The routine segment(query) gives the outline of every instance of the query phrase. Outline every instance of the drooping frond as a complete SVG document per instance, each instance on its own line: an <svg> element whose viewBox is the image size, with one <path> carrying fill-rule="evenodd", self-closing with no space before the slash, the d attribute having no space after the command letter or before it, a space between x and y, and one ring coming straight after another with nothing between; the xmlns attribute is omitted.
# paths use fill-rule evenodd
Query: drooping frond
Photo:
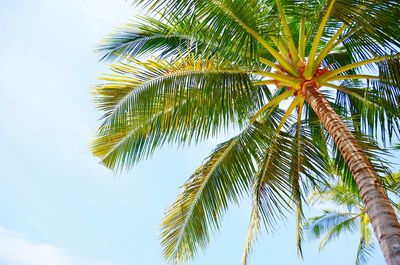
<svg viewBox="0 0 400 265"><path fill-rule="evenodd" d="M196 254L199 247L204 248L209 239L210 232L219 226L222 215L227 208L229 202L237 202L244 192L248 190L255 171L255 166L254 162L259 156L260 150L262 150L268 142L268 138L266 134L268 127L259 123L255 124L247 128L237 136L226 142L219 145L205 163L199 168L195 172L183 187L183 191L168 211L163 221L161 238L165 257L179 264L191 258Z"/></svg>
<svg viewBox="0 0 400 265"><path fill-rule="evenodd" d="M294 138L294 149L290 171L290 175L292 190L292 198L296 206L296 213L295 211L296 219L296 240L297 252L298 256L303 257L302 245L303 235L303 226L304 216L302 207L303 201L302 193L301 188L301 175L304 171L303 164L302 166L304 157L302 148L301 143L302 136L301 135L301 122L302 116L303 104L301 104L297 110L298 114Z"/></svg>
<svg viewBox="0 0 400 265"><path fill-rule="evenodd" d="M275 131L270 140L269 144L263 151L259 159L259 163L258 170L253 179L252 206L252 213L250 217L248 232L242 258L242 265L247 264L254 242L260 230L261 222L263 222L267 231L273 231L277 221L285 216L285 210L290 209L290 184L289 180L284 174L282 170L285 166L289 166L285 160L285 156L279 152L284 150L280 148L286 145L283 137L279 129Z"/></svg>
<svg viewBox="0 0 400 265"><path fill-rule="evenodd" d="M248 230L246 239L242 256L242 259L241 264L243 265L247 265L248 263L249 258L253 248L253 246L256 240L261 228L261 218L259 210L259 208L257 205L257 201L254 201L251 213Z"/></svg>
<svg viewBox="0 0 400 265"><path fill-rule="evenodd" d="M368 244L366 242L364 239L360 239L359 245L357 249L356 260L356 265L366 265L368 261L369 258L374 254L375 248L375 244L372 242ZM371 231L368 232L371 233Z"/></svg>
<svg viewBox="0 0 400 265"><path fill-rule="evenodd" d="M298 225L298 232L297 243L300 257L301 256L302 212L302 202L303 198L310 187L322 183L327 183L329 180L329 157L326 149L322 148L325 144L322 138L318 138L317 142L313 142L313 136L307 123L300 123L298 119L292 127L288 127L287 132L275 132L277 133L266 152L266 156L261 160L259 169L254 186L253 203L253 208L249 226L249 231L242 260L242 264L246 264L255 238L260 229L260 223L263 219L267 231L273 231L277 219L283 218L286 215L282 209L292 210L292 203L296 206L296 217ZM301 107L297 110L301 113ZM289 174L285 173L287 169Z"/></svg>
<svg viewBox="0 0 400 265"><path fill-rule="evenodd" d="M275 149L281 144L278 136L273 139L269 148L270 152L267 156L261 159L258 171L255 177L253 197L252 213L250 217L248 232L242 259L242 265L247 264L254 242L260 230L261 223L264 223L265 229L269 232L274 230L278 221L285 217L285 215L290 208L290 184L288 179L282 176L279 167L280 166L273 166L276 155ZM278 161L282 161L282 156L276 160Z"/></svg>

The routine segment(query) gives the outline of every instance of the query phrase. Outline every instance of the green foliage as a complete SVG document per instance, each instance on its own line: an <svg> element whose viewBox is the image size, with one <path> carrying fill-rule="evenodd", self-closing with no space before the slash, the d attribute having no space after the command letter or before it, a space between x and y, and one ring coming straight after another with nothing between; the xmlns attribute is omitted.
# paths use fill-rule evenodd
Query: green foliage
<svg viewBox="0 0 400 265"><path fill-rule="evenodd" d="M188 258L194 256L199 246L204 247L209 239L210 229L214 229L219 227L222 214L227 208L230 201L238 202L245 191L249 189L255 169L253 161L258 158L259 154L263 147L268 144L268 136L265 132L266 127L261 124L256 123L246 129L237 136L219 145L201 167L200 166L185 184L182 192L168 211L162 224L162 232L161 236L165 256L176 262L184 261Z"/></svg>
<svg viewBox="0 0 400 265"><path fill-rule="evenodd" d="M388 173L383 156L387 152L376 144L378 135L386 142L399 135L400 103L399 42L397 37L400 33L400 1L340 0L289 0L283 1L257 0L136 0L136 6L146 9L146 14L137 22L132 22L105 39L99 50L102 54L102 60L113 61L110 74L104 75L93 92L97 108L103 112L100 128L92 145L93 152L104 165L116 171L132 167L135 163L152 155L155 150L165 144L187 145L206 139L230 128L235 128L241 131L238 135L219 145L182 187L182 192L168 211L162 224L161 241L166 259L178 264L183 263L195 256L199 249L207 245L211 233L219 228L222 217L232 202L237 203L245 196L252 197L253 207L242 263L246 264L255 239L263 227L270 233L281 219L295 210L297 226L297 250L301 257L304 220L302 208L309 192L332 182L333 175L340 177L347 192L356 190L350 171L331 138L323 128L317 116L304 100L301 90L304 66L322 87L322 91L362 145L375 168L382 177ZM346 230L353 230L355 220L363 220L365 228L368 221L352 214L329 211L314 220L316 235L327 232L325 243ZM361 236L358 258L360 264L364 262L372 244L366 229ZM387 189L394 189L395 177L382 179ZM292 101L287 111L280 109L283 99ZM346 199L337 197L337 202L352 207Z"/></svg>
<svg viewBox="0 0 400 265"><path fill-rule="evenodd" d="M165 61L148 61L144 63L137 61L133 61L129 64L120 62L112 66L113 74L101 78L107 82L96 87L94 91L96 103L99 109L105 111L103 118L103 123L98 132L99 137L93 142L93 152L102 158L102 162L107 166L114 169L120 169L125 166L129 167L141 159L149 156L156 148L167 142L188 143L201 140L218 133L222 129L227 129L230 124L241 127L250 114L262 106L264 101L270 93L264 86L254 90L245 69L240 70L222 66L211 59L206 60L196 59L192 57L169 63Z"/></svg>
<svg viewBox="0 0 400 265"><path fill-rule="evenodd" d="M359 195L357 190L352 190L339 181L332 185L328 185L323 189L319 191L315 191L310 198L311 203L321 205L328 203L333 203L341 210L336 210L322 209L322 215L309 218L306 223L305 227L311 237L317 238L321 238L320 245L320 250L324 248L328 243L346 232L353 233L358 232L360 236L359 244L357 250L355 264L357 265L366 264L370 256L374 255L375 244L369 218L364 205ZM391 197L394 201L391 202L395 208L400 200L397 188L400 182L397 174L385 176L382 180L385 181L388 192L392 192Z"/></svg>

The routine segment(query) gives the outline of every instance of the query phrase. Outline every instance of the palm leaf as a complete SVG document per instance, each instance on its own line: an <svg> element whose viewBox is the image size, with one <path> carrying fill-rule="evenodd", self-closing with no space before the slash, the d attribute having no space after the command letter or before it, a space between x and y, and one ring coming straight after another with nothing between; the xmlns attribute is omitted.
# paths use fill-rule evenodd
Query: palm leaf
<svg viewBox="0 0 400 265"><path fill-rule="evenodd" d="M249 115L260 107L269 96L267 87L261 86L257 90L251 89L251 84L245 70L237 70L220 68L211 61L199 62L189 58L179 64L175 62L173 66L167 63L150 61L141 64L145 69L119 62L115 67L115 71L125 71L111 79L107 78L110 82L96 88L96 100L99 108L105 112L103 125L99 129L98 136L93 145L93 152L100 157L105 165L111 168L121 168L125 165L131 166L136 162L152 154L155 148L166 142L190 143L194 140L198 141L218 133L222 129L227 129L230 122L241 127L244 121L249 119Z"/></svg>
<svg viewBox="0 0 400 265"><path fill-rule="evenodd" d="M324 248L328 242L339 235L344 231L354 231L356 228L356 221L359 216L353 213L341 213L336 211L324 210L322 215L316 217L310 218L306 226L307 229L313 237L319 238L326 233L326 234L322 239L320 245L320 250Z"/></svg>
<svg viewBox="0 0 400 265"><path fill-rule="evenodd" d="M188 25L187 20L183 20L178 25L176 21L162 20L158 20L149 16L143 17L137 22L132 22L126 25L111 35L104 39L98 49L99 52L104 54L101 60L112 60L126 57L135 58L141 55L147 55L156 53L160 55L161 58L173 56L180 53L183 54L192 52L196 45L197 44L194 36L189 35L190 30L184 30ZM173 28L174 24L178 26L178 28Z"/></svg>
<svg viewBox="0 0 400 265"><path fill-rule="evenodd" d="M273 231L278 220L285 218L285 210L290 210L290 183L288 178L283 173L282 168L289 165L285 160L285 156L282 147L288 147L285 143L285 136L280 133L280 131L275 131L271 139L268 147L264 150L259 160L259 165L258 170L253 180L253 192L252 196L253 200L252 213L250 218L248 232L243 253L242 260L243 265L247 264L249 256L257 236L260 231L261 221L263 221L267 231Z"/></svg>
<svg viewBox="0 0 400 265"><path fill-rule="evenodd" d="M236 202L248 189L255 171L254 160L258 158L260 150L264 145L268 143L268 138L265 133L268 128L261 124L257 123L245 129L245 130L237 136L226 142L219 145L208 159L191 177L183 187L183 191L168 211L163 221L161 238L164 249L164 254L167 259L180 263L192 258L196 253L199 247L204 248L209 240L210 231L218 227L223 213L227 208L230 201Z"/></svg>

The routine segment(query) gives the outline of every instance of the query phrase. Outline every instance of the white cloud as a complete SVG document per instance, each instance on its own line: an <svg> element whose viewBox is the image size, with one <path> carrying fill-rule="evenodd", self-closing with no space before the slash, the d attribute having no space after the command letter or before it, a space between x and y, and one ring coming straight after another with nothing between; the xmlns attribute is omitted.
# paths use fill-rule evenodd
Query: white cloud
<svg viewBox="0 0 400 265"><path fill-rule="evenodd" d="M22 235L16 232L8 230L0 226L0 264L17 265L90 265L112 265L109 263L98 261L92 261L70 256L65 253L63 249L49 244L35 243L31 242L23 237Z"/></svg>

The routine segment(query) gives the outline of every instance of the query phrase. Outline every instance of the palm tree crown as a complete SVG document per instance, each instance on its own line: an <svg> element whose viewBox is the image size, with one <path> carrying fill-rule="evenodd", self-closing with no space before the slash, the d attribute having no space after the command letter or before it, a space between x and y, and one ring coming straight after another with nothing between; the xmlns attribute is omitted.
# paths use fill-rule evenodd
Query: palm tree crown
<svg viewBox="0 0 400 265"><path fill-rule="evenodd" d="M205 246L209 240L210 231L219 227L222 216L230 202L238 202L244 194L252 194L253 208L243 260L245 265L253 241L263 221L270 230L280 217L295 204L299 228L303 218L301 209L303 193L312 187L328 181L331 156L350 183L360 185L350 177L358 172L349 159L349 151L342 148L335 133L350 128L353 133L345 131L348 139L367 148L370 137L382 136L384 140L390 140L399 127L400 65L398 51L400 43L397 37L400 32L400 3L396 1L338 0L275 0L136 0L138 6L145 7L147 14L109 37L100 48L104 55L103 60L118 60L111 67L112 73L102 77L103 83L94 88L94 96L98 109L105 112L92 149L106 167L116 170L130 167L140 160L148 157L159 147L167 143L187 144L200 141L232 127L241 129L238 135L219 145L183 186L182 192L168 211L162 223L161 240L166 258L178 263L193 257L199 248ZM325 121L327 108L317 110L315 106L330 104L342 120L339 129L327 128L326 124L339 124ZM371 173L369 179L379 182L366 157L361 159ZM301 230L299 230L298 243L300 255ZM289 107L282 110L282 101ZM377 191L383 196L383 192L379 185Z"/></svg>

